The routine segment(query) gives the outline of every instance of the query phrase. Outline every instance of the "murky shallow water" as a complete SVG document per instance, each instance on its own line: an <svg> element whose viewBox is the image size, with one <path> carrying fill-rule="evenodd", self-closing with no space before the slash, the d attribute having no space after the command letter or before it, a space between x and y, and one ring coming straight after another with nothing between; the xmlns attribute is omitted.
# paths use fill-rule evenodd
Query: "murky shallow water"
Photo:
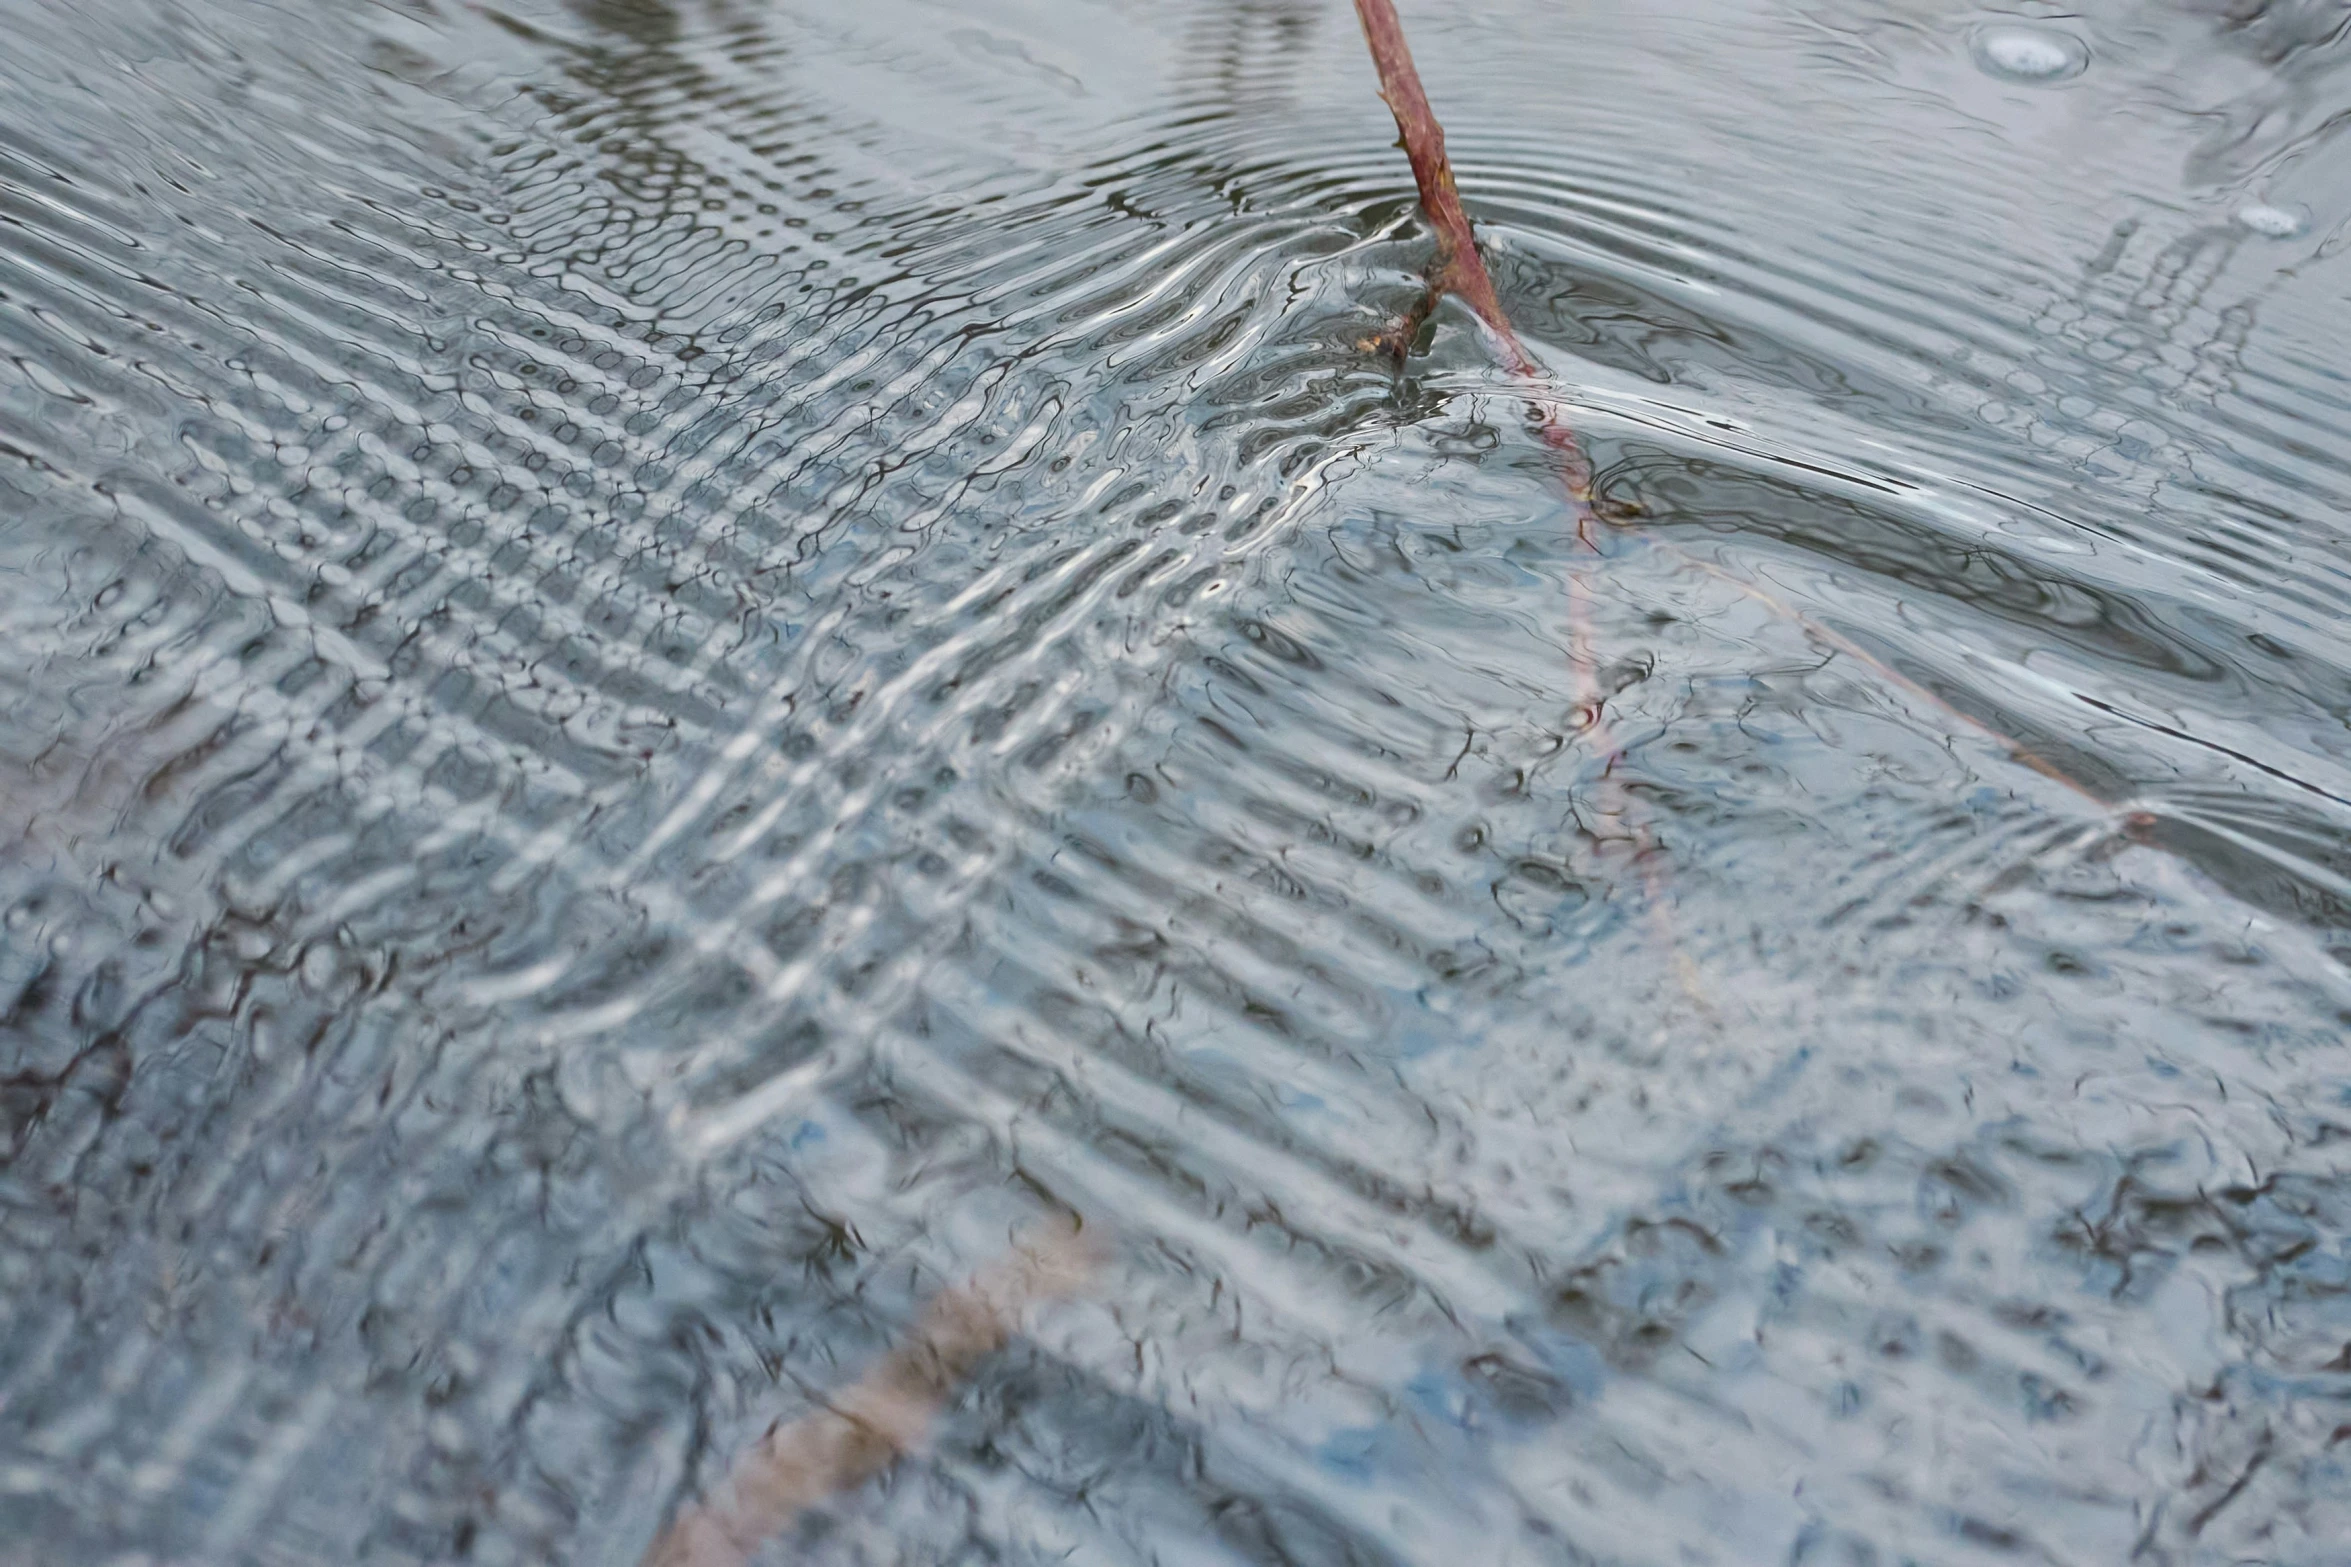
<svg viewBox="0 0 2351 1567"><path fill-rule="evenodd" d="M2338 1562L2351 1528L2351 641L2347 18L2322 0L1973 10L1906 0L1594 8L1526 0L1402 6L1510 309L1592 451L1615 527L1580 546L1525 399L1451 307L1402 377L1356 345L1409 303L1427 239L1342 0L1034 0L71 6L4 0L0 111L0 1560L48 1563L636 1562L663 1521L778 1422L815 1410L1026 1224L1075 1209L1108 1247L1099 1276L985 1365L918 1454L803 1517L769 1554L791 1562Z"/></svg>

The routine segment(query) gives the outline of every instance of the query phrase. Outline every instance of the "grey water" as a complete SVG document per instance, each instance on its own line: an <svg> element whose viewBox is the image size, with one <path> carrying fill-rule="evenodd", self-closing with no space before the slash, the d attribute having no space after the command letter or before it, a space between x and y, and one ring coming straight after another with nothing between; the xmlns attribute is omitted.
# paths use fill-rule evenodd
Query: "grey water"
<svg viewBox="0 0 2351 1567"><path fill-rule="evenodd" d="M0 0L0 1563L628 1563L773 1428L819 1412L1019 1235L1074 1214L1102 1259L1084 1289L1031 1311L898 1463L796 1515L754 1559L805 1564L2342 1563L2351 1537L2351 14L2338 0L1400 1L1504 303L1548 380L1514 379L1453 303L1400 363L1367 344L1413 307L1431 243L1346 0ZM1578 527L1544 423L1573 428L1593 461L1597 524Z"/></svg>

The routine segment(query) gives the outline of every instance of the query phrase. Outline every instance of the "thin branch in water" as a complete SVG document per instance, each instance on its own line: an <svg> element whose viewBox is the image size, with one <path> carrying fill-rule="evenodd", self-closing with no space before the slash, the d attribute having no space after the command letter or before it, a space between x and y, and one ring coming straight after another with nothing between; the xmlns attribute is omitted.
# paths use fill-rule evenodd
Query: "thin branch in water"
<svg viewBox="0 0 2351 1567"><path fill-rule="evenodd" d="M1479 317L1508 371L1538 393L1548 391L1548 377L1518 336L1504 309L1477 246L1445 149L1443 131L1430 106L1392 0L1356 0L1356 9L1379 77L1381 96L1392 112L1414 176L1423 213L1436 233L1436 251L1426 274L1427 288L1415 312L1394 329L1384 346L1402 359L1435 304L1448 294L1460 298ZM1676 974L1689 997L1711 1015L1692 964L1673 935L1665 895L1665 862L1649 824L1634 814L1616 772L1622 750L1610 733L1590 626L1590 586L1579 570L1569 584L1569 656L1577 708L1587 716L1586 733L1604 760L1597 782L1597 838L1630 841L1660 941L1674 958ZM1559 460L1559 476L1576 519L1578 538L1594 551L1588 458L1573 431L1539 398L1532 405L1541 437Z"/></svg>
<svg viewBox="0 0 2351 1567"><path fill-rule="evenodd" d="M1431 303L1448 293L1464 299L1494 335L1510 369L1522 375L1540 376L1540 369L1526 353L1509 322L1478 251L1471 226L1462 207L1444 144L1444 133L1429 104L1392 0L1356 0L1356 9L1379 76L1381 95L1393 114L1416 181L1422 210L1436 233L1436 253L1427 273Z"/></svg>
<svg viewBox="0 0 2351 1567"><path fill-rule="evenodd" d="M1098 1244L1073 1224L1025 1239L989 1270L933 1299L913 1333L824 1409L772 1430L739 1460L723 1484L698 1504L683 1509L643 1558L643 1567L739 1567L808 1508L864 1482L916 1447L980 1365L1011 1339L1028 1307L1084 1288L1099 1263Z"/></svg>
<svg viewBox="0 0 2351 1567"><path fill-rule="evenodd" d="M1463 300L1484 324L1504 365L1513 375L1539 385L1548 383L1543 367L1526 351L1499 299L1461 202L1445 146L1443 129L1431 109L1392 0L1354 0L1380 83L1380 93L1396 120L1400 143L1413 171L1422 211L1436 235L1436 252L1425 275L1428 289L1413 313L1381 341L1401 360L1436 304L1448 294ZM1577 514L1579 535L1589 544L1589 467L1579 442L1568 426L1545 414L1539 423L1543 440L1562 458L1562 478Z"/></svg>
<svg viewBox="0 0 2351 1567"><path fill-rule="evenodd" d="M1428 291L1413 315L1383 343L1401 358L1437 302L1449 294L1459 297L1479 316L1509 372L1528 383L1541 437L1563 460L1562 476L1581 540L1595 549L1590 465L1576 436L1556 414L1548 374L1525 348L1508 319L1480 254L1445 151L1443 132L1426 97L1392 0L1354 0L1381 84L1414 174L1423 212L1436 234L1436 253L1427 274ZM2013 759L2103 806L2107 803L2095 791L2022 742L1974 716L1762 588L1666 542L1674 553L1957 720L2001 745ZM1590 702L1596 742L1608 753L1607 777L1612 776L1618 755L1599 716L1604 698L1593 686L1583 590L1571 593L1570 616L1579 703ZM1654 845L1645 823L1630 828L1646 859ZM1623 811L1604 804L1603 816L1622 821Z"/></svg>
<svg viewBox="0 0 2351 1567"><path fill-rule="evenodd" d="M2088 786L2017 739L1959 707L1847 635L1828 626L1760 586L1670 541L1659 541L1683 562L1748 596L1826 646L1874 671L1884 681L1919 698L1962 726L2003 749L2011 759L2061 785L2103 809L2112 804Z"/></svg>

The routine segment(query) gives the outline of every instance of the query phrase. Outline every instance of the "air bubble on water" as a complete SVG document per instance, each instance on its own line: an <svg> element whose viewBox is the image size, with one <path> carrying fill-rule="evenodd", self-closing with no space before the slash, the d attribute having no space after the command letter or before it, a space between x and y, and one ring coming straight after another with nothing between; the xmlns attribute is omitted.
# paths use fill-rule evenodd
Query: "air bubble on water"
<svg viewBox="0 0 2351 1567"><path fill-rule="evenodd" d="M2238 224L2257 235L2273 239L2288 239L2299 235L2307 225L2309 215L2300 209L2253 202L2240 208L2235 215Z"/></svg>
<svg viewBox="0 0 2351 1567"><path fill-rule="evenodd" d="M2013 25L1985 28L1974 37L1973 52L1977 65L1989 74L2017 82L2048 83L2064 80L2082 73L2089 61L2089 50L2082 41L2065 32L2039 27Z"/></svg>

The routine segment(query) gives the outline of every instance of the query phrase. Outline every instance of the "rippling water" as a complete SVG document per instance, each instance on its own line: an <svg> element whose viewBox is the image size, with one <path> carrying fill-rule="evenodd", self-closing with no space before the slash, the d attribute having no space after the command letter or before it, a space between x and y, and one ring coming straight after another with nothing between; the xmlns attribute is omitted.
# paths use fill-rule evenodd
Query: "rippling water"
<svg viewBox="0 0 2351 1567"><path fill-rule="evenodd" d="M1403 370L1359 346L1410 305L1429 241L1343 0L392 0L0 1L0 1561L51 1563L629 1562L773 1425L817 1411L1021 1229L1073 1210L1103 1242L1091 1287L1034 1313L902 1463L799 1518L769 1553L799 1563L2338 1563L2351 1532L2351 314L2351 28L2335 0L1970 8L1911 0L1402 4L1507 306L1596 462L1606 536L1579 543L1526 389L1449 305Z"/></svg>

